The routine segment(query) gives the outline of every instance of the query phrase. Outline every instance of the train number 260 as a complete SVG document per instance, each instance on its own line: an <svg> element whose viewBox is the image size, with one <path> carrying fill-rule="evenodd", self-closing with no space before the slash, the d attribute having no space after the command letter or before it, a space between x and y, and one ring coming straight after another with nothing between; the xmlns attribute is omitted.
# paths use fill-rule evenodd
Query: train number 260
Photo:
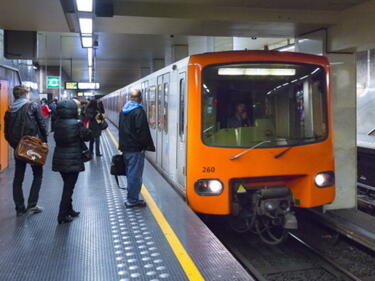
<svg viewBox="0 0 375 281"><path fill-rule="evenodd" d="M215 171L215 167L203 167L202 170L203 173L214 173Z"/></svg>

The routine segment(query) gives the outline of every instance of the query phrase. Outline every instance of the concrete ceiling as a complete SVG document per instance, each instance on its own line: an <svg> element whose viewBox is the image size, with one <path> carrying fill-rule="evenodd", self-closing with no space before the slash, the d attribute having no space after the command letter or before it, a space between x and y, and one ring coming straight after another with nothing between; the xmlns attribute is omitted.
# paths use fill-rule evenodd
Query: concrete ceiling
<svg viewBox="0 0 375 281"><path fill-rule="evenodd" d="M239 0L178 0L180 1L172 0L116 0L114 4L134 2L135 3L151 3L174 4L178 3L181 4L199 4L220 6L227 7L244 7L261 8L284 9L302 9L325 10L340 10L345 9L358 4L365 2L364 0L313 0L315 1L307 0Z"/></svg>
<svg viewBox="0 0 375 281"><path fill-rule="evenodd" d="M0 29L24 30L47 31L69 32L69 28L62 8L59 0L0 0Z"/></svg>
<svg viewBox="0 0 375 281"><path fill-rule="evenodd" d="M337 23L341 11L367 1L364 0L210 0L95 0L97 4L96 16L94 20L94 30L98 36L99 46L96 50L96 80L102 84L104 92L111 91L140 77L143 68L148 68L153 59L163 58L165 49L174 44L188 44L190 36L223 36L285 38L291 37ZM74 12L73 0L1 0L0 17L0 29L35 30L39 32L38 36L39 44L38 60L40 64L57 65L61 64L65 72L72 75L72 80L87 80L87 51L81 48L77 27L77 17ZM267 43L259 40L254 42L254 49ZM108 14L108 10L102 8L109 4L114 14Z"/></svg>

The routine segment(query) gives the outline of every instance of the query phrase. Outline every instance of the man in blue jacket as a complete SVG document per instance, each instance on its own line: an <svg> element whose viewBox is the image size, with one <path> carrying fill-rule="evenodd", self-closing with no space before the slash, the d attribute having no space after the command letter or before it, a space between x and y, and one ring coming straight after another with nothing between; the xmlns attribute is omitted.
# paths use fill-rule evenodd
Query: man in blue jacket
<svg viewBox="0 0 375 281"><path fill-rule="evenodd" d="M119 150L123 152L124 160L126 164L127 170L128 192L125 204L126 208L141 207L146 206L145 202L139 199L139 194L141 189L144 164L145 151L155 151L155 147L151 135L146 114L141 104L142 100L142 95L140 90L134 89L129 96L129 101L124 106L120 114L119 123Z"/></svg>

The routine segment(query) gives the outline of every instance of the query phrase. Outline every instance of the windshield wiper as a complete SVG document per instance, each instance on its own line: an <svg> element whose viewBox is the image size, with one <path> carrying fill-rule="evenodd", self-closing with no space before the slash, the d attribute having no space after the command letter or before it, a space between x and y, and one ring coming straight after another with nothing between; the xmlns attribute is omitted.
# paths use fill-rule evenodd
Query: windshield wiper
<svg viewBox="0 0 375 281"><path fill-rule="evenodd" d="M268 140L264 140L266 141L262 141L253 146L246 150L230 158L230 160L234 160L249 152L251 150L255 149L255 148L260 146L264 144L264 143L268 143L272 141Z"/></svg>
<svg viewBox="0 0 375 281"><path fill-rule="evenodd" d="M211 126L207 128L204 130L203 129L203 133L206 133L215 127L215 125L214 125L212 126Z"/></svg>
<svg viewBox="0 0 375 281"><path fill-rule="evenodd" d="M313 139L317 139L317 137L310 137L306 138L299 139L300 141L295 144L296 145L290 146L286 149L274 156L275 159L277 159L281 157L290 150L294 147L299 145L303 144L305 140Z"/></svg>

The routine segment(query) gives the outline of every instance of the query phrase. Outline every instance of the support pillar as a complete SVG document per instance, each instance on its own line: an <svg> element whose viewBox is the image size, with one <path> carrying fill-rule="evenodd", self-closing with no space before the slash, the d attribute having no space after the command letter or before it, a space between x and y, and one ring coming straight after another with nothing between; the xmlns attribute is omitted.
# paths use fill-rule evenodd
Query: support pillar
<svg viewBox="0 0 375 281"><path fill-rule="evenodd" d="M171 46L170 46L165 49L165 65L169 65L188 56L188 45L180 44L182 45L176 44Z"/></svg>
<svg viewBox="0 0 375 281"><path fill-rule="evenodd" d="M357 155L356 148L357 144L356 121L356 59L354 54L344 54L329 52L326 49L326 37L325 30L321 30L304 36L301 38L296 38L296 50L300 52L327 56L330 62L331 68L331 75L330 88L332 100L334 130L335 166L336 190L336 197L333 203L324 207L325 210L351 208L356 207L357 201L356 195L357 177Z"/></svg>

